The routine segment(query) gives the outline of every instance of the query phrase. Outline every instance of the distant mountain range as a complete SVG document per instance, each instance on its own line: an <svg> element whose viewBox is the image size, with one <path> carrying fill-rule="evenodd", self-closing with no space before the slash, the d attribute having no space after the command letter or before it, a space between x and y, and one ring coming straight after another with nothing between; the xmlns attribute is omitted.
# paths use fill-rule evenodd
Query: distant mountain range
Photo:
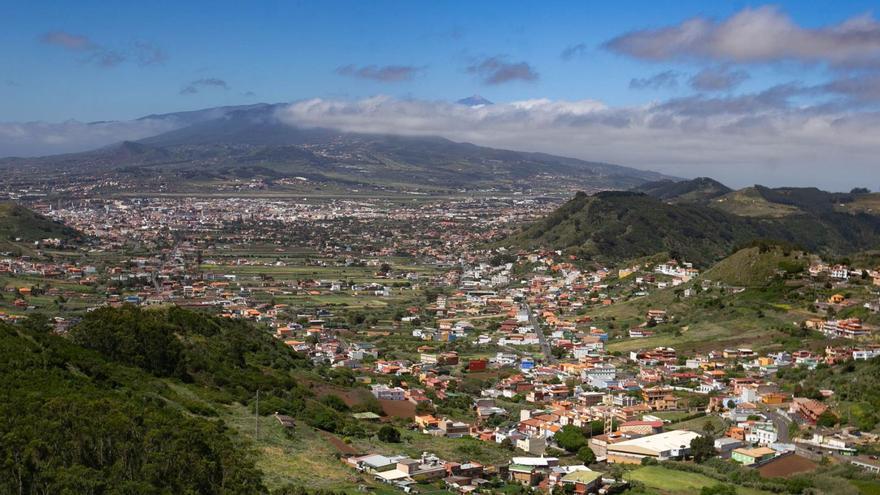
<svg viewBox="0 0 880 495"><path fill-rule="evenodd" d="M491 105L494 103L489 100L479 95L474 95L469 97L461 99L456 102L457 103L469 106L480 106Z"/></svg>
<svg viewBox="0 0 880 495"><path fill-rule="evenodd" d="M758 186L735 191L711 179L701 178L690 181L676 182L667 181L639 186L635 191L601 192L592 196L580 193L546 217L528 226L504 243L516 247L559 249L598 260L619 261L668 252L705 266L729 254L737 247L762 239L786 242L809 251L830 255L841 255L880 247L880 194L860 193L830 193L814 188L769 188Z"/></svg>
<svg viewBox="0 0 880 495"><path fill-rule="evenodd" d="M12 158L0 160L0 167L5 170L63 174L122 174L129 177L167 177L172 184L259 178L271 181L287 177L303 177L314 181L353 185L404 187L439 190L468 188L575 190L626 189L646 183L670 178L657 173L604 163L591 162L541 153L518 152L454 142L440 137L413 137L348 133L324 128L300 128L283 123L276 116L283 105L256 104L242 107L223 107L187 112L147 116L142 118L172 122L177 129L134 142L127 142L88 152L33 158ZM475 95L460 102L471 105L492 104Z"/></svg>

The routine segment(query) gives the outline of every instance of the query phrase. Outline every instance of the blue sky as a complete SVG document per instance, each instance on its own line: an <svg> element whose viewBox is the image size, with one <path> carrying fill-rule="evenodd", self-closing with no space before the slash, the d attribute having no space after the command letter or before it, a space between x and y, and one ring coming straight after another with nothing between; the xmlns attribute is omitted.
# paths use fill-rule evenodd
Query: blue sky
<svg viewBox="0 0 880 495"><path fill-rule="evenodd" d="M633 60L601 48L602 43L627 31L674 23L696 15L724 18L751 4L744 2L420 2L398 1L370 2L117 2L2 2L6 19L0 32L2 81L3 121L127 119L151 113L257 101L278 102L314 97L356 98L379 94L427 99L456 99L476 93L498 102L541 97L573 100L585 98L600 99L612 105L627 105L686 93L686 89L649 91L629 89L629 81L669 67L687 70L691 64L649 63ZM153 44L167 56L162 62L143 67L129 61L107 68L84 62L84 54L40 41L41 36L55 30L86 37L93 43L121 53L137 42ZM821 26L871 10L872 2L791 2L779 4L795 21L804 26ZM527 61L539 75L537 81L487 85L464 69L474 58L504 54L512 62ZM386 83L336 74L336 68L347 65L402 65L423 68L412 80ZM822 77L821 69L757 70L744 89L764 86L793 77L808 81ZM191 81L210 77L226 81L229 89L215 88L184 96L179 91ZM567 47L583 43L584 52L569 61L559 55Z"/></svg>
<svg viewBox="0 0 880 495"><path fill-rule="evenodd" d="M390 1L239 2L0 2L5 17L0 34L0 155L73 151L122 137L138 137L153 130L75 128L69 121L126 120L149 114L255 102L295 102L287 115L293 124L329 125L352 130L438 134L482 144L532 149L639 166L687 176L714 174L736 183L751 183L753 174L768 183L790 180L792 167L806 162L824 164L838 156L854 171L852 178L834 180L837 188L869 179L880 144L863 136L880 130L880 26L872 11L877 2L849 1L756 3L691 1L573 2L444 2ZM501 105L464 114L443 104L477 93ZM448 123L448 128L424 124L420 131L393 117L419 111ZM362 119L341 121L332 113L342 109ZM519 135L507 124L522 117ZM304 107L296 102L321 100L323 105ZM824 149L827 156L808 159ZM821 181L821 174L801 180Z"/></svg>

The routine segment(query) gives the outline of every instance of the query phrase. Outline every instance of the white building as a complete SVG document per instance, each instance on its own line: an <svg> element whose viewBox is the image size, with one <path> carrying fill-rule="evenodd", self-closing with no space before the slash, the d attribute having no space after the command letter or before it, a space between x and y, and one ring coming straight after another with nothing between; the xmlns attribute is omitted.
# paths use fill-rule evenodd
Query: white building
<svg viewBox="0 0 880 495"><path fill-rule="evenodd" d="M690 452L690 443L696 438L702 437L699 433L683 430L674 430L668 432L632 439L608 445L606 454L608 463L640 464L644 458L649 458L660 460L680 459L686 457Z"/></svg>
<svg viewBox="0 0 880 495"><path fill-rule="evenodd" d="M401 401L405 400L405 391L399 387L389 387L383 384L372 385L372 392L375 397L380 400L390 400Z"/></svg>
<svg viewBox="0 0 880 495"><path fill-rule="evenodd" d="M768 423L769 424L756 424L746 436L746 441L753 444L757 444L763 446L769 446L777 442L778 438L776 429L773 425Z"/></svg>

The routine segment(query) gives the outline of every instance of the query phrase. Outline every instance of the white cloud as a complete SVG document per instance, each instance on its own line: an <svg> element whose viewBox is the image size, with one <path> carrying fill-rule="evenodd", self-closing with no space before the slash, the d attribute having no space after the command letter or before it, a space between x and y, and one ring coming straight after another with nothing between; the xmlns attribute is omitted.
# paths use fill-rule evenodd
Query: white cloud
<svg viewBox="0 0 880 495"><path fill-rule="evenodd" d="M830 110L824 107L800 107L789 104L787 98L797 93L796 87L781 86L762 93L721 98L694 97L636 107L610 107L596 100L560 101L537 99L475 108L443 102L396 99L382 96L355 101L313 99L296 102L278 112L279 119L294 126L329 127L351 132L444 136L453 140L526 151L538 151L626 165L685 176L710 175L738 186L756 183L772 185L810 185L838 189L870 184L876 177L876 157L880 149L880 114Z"/></svg>
<svg viewBox="0 0 880 495"><path fill-rule="evenodd" d="M328 127L350 132L445 137L452 140L523 151L536 151L655 170L684 177L711 176L737 187L760 182L767 185L811 185L840 191L859 185L877 188L876 157L880 155L880 112L858 110L846 105L802 106L792 102L803 92L811 89L785 84L759 93L715 97L693 96L629 107L614 107L593 99L571 101L535 99L475 107L440 101L410 100L381 96L359 100L304 99L280 108L275 115L284 123L305 127ZM181 123L171 120L147 119L127 122L85 123L73 121L58 123L0 123L0 156L49 154L91 149L121 141L143 138L180 127Z"/></svg>
<svg viewBox="0 0 880 495"><path fill-rule="evenodd" d="M637 30L617 37L603 45L610 50L644 60L659 61L689 59L744 63L793 61L811 64L820 63L838 67L877 67L880 63L880 24L869 14L853 17L841 23L817 28L806 28L796 25L789 16L772 6L747 8L724 20L716 20L703 17L692 18L675 25L654 29Z"/></svg>
<svg viewBox="0 0 880 495"><path fill-rule="evenodd" d="M180 125L170 120L145 119L144 120L85 123L73 120L57 123L38 122L6 123L0 122L0 156L30 156L55 154L88 150L127 140L136 140L172 130Z"/></svg>

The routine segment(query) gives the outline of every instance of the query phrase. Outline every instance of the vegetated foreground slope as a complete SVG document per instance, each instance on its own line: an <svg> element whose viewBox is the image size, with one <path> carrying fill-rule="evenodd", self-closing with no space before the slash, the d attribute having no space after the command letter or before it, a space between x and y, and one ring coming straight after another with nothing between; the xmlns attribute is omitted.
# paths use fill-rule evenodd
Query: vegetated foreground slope
<svg viewBox="0 0 880 495"><path fill-rule="evenodd" d="M216 421L186 414L167 402L170 391L158 381L139 370L115 364L60 337L48 335L44 330L0 324L0 457L0 493L206 493L264 493L259 473L246 454L235 446L224 425Z"/></svg>
<svg viewBox="0 0 880 495"><path fill-rule="evenodd" d="M352 420L315 398L304 382L312 371L309 362L266 333L244 323L215 318L174 307L146 310L126 306L118 309L106 308L91 313L72 329L69 338L50 335L37 316L19 326L0 325L0 458L0 493L266 493L263 476L236 430L219 419L253 406L256 390L260 390L260 413L284 412L330 432L359 426Z"/></svg>
<svg viewBox="0 0 880 495"><path fill-rule="evenodd" d="M697 203L670 204L648 195L634 192L601 192L591 196L580 193L545 218L528 226L505 243L514 247L558 249L604 261L620 261L667 252L704 266L727 255L736 247L761 239L787 242L812 252L837 254L869 249L880 243L880 217L862 213L854 214L837 212L828 201L820 206L811 205L777 194L774 201L787 201L799 207L801 212L781 218L759 218L739 216Z"/></svg>

